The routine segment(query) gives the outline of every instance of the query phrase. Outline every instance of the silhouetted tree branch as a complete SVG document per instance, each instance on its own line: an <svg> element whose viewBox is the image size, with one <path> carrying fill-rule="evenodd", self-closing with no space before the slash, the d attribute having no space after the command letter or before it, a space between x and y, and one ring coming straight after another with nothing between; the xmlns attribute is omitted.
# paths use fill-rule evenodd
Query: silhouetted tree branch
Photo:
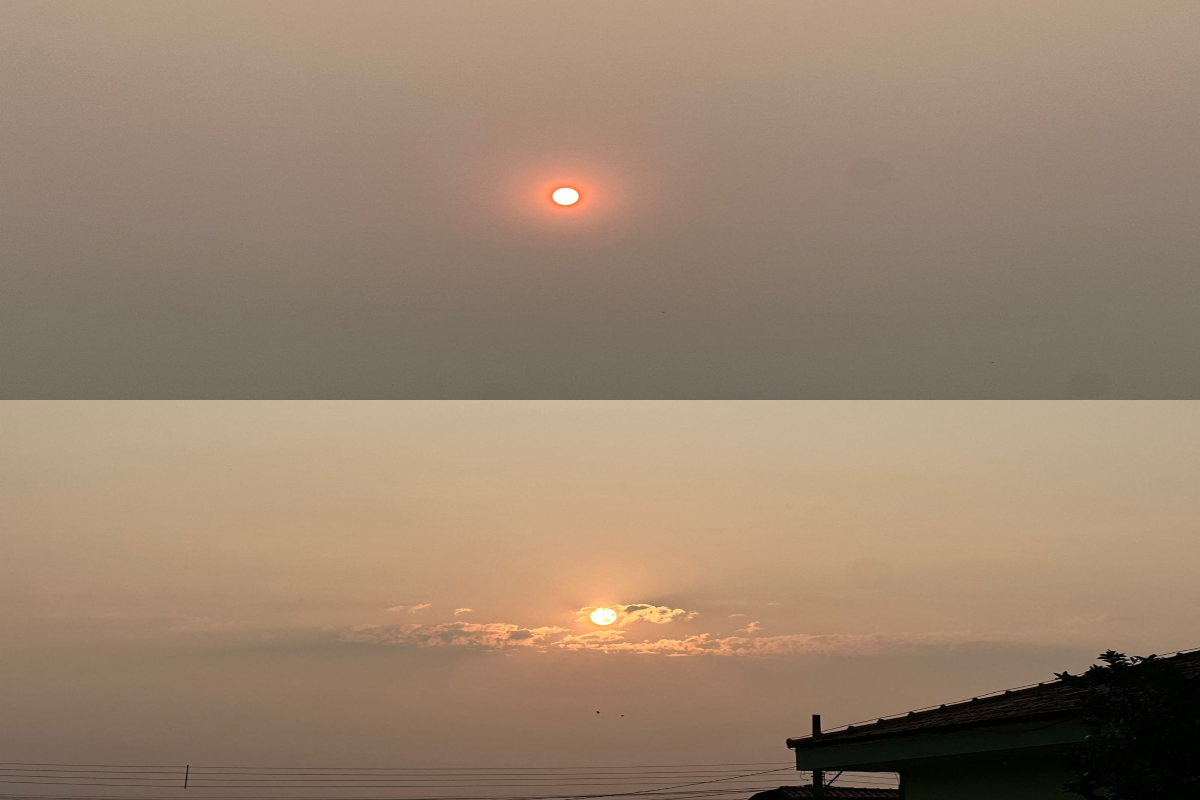
<svg viewBox="0 0 1200 800"><path fill-rule="evenodd" d="M1180 800L1200 797L1200 676L1188 674L1174 662L1154 656L1130 656L1110 650L1098 657L1103 664L1094 665L1081 675L1057 674L1058 679L1082 690L1081 709L1089 731L1086 741L1068 753L1068 762L1078 778L1064 786L1064 791L1091 800Z"/></svg>

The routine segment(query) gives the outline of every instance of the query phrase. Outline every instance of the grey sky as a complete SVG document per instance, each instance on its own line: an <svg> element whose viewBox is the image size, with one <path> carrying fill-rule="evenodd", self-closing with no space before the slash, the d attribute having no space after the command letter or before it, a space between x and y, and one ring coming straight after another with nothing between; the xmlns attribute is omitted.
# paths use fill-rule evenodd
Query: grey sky
<svg viewBox="0 0 1200 800"><path fill-rule="evenodd" d="M13 403L0 404L0 673L0 747L8 761L294 765L706 763L788 758L783 739L803 732L813 711L833 725L1046 679L1056 670L1082 668L1105 647L1156 653L1195 646L1197 535L1200 407L1193 403L638 403L220 403ZM582 608L632 605L619 625L602 631L577 619Z"/></svg>
<svg viewBox="0 0 1200 800"><path fill-rule="evenodd" d="M1200 271L1196 270L1200 115L1200 6L1193 2L994 0L785 2L461 2L449 1L67 2L6 2L0 12L0 203L0 393L8 397L898 398L1194 397ZM569 217L539 206L543 184L562 174L580 181L592 204Z"/></svg>

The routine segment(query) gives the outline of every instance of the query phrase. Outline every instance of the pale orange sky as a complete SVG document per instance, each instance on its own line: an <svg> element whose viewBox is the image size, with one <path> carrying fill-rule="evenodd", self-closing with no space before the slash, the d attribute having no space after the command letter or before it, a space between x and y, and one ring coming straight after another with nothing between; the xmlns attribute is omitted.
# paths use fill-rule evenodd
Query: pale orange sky
<svg viewBox="0 0 1200 800"><path fill-rule="evenodd" d="M673 763L789 759L782 740L805 731L810 712L832 725L1049 678L1055 670L1080 668L1108 646L1140 653L1200 646L1195 631L1197 538L1200 410L1196 403L684 402L262 402L74 403L0 403L0 599L1 747L12 761L292 764L498 763L536 752L538 763ZM598 605L648 605L600 638L578 612Z"/></svg>

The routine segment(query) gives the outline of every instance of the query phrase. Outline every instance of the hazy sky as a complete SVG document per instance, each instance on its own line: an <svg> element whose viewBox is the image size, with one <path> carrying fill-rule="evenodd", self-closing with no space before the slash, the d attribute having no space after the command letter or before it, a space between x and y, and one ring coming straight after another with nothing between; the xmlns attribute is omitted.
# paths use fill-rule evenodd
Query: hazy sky
<svg viewBox="0 0 1200 800"><path fill-rule="evenodd" d="M7 761L140 764L343 765L553 763L608 764L789 761L784 738L805 733L814 711L834 725L1051 678L1053 671L1082 668L1108 646L1142 654L1197 646L1200 405L1192 403L552 403L67 403L11 402L0 405L0 709L0 748ZM581 608L641 605L610 630L577 620Z"/></svg>
<svg viewBox="0 0 1200 800"><path fill-rule="evenodd" d="M1200 311L1197 132L1200 120L1200 5L1190 0L1019 0L474 2L448 0L9 2L0 5L0 393L9 397L425 397L429 398L1196 397L1195 345ZM587 202L563 214L544 203L556 182L579 184Z"/></svg>

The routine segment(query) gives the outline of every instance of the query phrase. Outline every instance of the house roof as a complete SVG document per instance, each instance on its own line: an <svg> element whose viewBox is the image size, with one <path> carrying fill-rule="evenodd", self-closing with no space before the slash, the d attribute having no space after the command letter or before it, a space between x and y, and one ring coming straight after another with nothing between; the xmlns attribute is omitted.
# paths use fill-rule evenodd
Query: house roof
<svg viewBox="0 0 1200 800"><path fill-rule="evenodd" d="M970 699L852 725L822 733L819 737L806 736L787 740L788 747L806 749L854 742L942 732L993 725L1075 717L1081 690L1055 680L1049 682L1004 691ZM1183 666L1189 674L1200 675L1200 649L1176 653L1168 659Z"/></svg>
<svg viewBox="0 0 1200 800"><path fill-rule="evenodd" d="M835 786L826 786L822 796L828 800L863 800L878 799L898 800L900 793L898 789L892 788L866 788ZM752 795L751 800L800 800L804 798L815 798L819 796L814 793L814 788L810 785L802 786L785 786L765 791Z"/></svg>

